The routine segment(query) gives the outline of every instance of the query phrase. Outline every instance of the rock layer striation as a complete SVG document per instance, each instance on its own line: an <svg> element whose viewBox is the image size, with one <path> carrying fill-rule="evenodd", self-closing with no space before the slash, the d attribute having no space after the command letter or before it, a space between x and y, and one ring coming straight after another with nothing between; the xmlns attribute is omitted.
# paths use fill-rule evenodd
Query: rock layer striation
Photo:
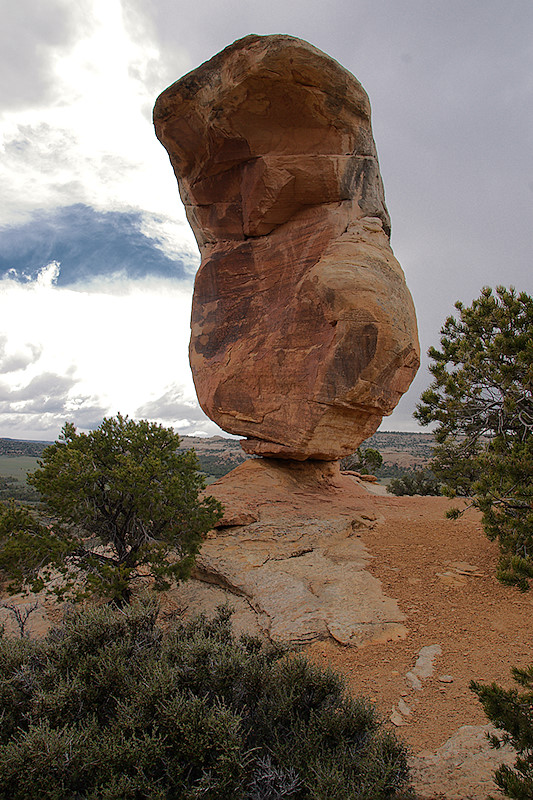
<svg viewBox="0 0 533 800"><path fill-rule="evenodd" d="M249 453L292 459L335 459L351 452L377 429L383 415L390 414L416 374L419 358L415 312L402 270L389 245L390 225L371 128L369 99L358 81L338 63L308 43L292 36L248 36L238 41L169 87L157 100L154 117L157 136L168 151L188 217L203 257L196 279L192 311L190 360L199 401L205 413L226 431L247 437L242 446Z"/></svg>

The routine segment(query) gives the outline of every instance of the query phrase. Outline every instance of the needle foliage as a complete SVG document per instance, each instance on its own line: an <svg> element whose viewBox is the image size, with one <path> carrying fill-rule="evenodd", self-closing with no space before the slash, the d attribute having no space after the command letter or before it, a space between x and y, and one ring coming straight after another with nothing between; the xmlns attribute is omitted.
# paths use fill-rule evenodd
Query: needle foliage
<svg viewBox="0 0 533 800"><path fill-rule="evenodd" d="M28 483L39 491L43 503L46 526L26 510L7 509L0 521L0 536L4 522L4 536L0 543L0 570L15 580L14 586L25 584L36 590L35 582L43 579L38 567L46 564L48 580L56 568L56 592L68 592L81 583L82 594L95 593L120 603L129 602L132 582L150 580L155 589L166 589L174 582L188 577L203 538L222 515L221 505L212 497L201 495L205 485L194 451L179 452L180 438L173 430L145 420L136 421L120 415L104 419L99 427L89 433L78 433L71 423L66 424L58 441L44 450L38 469L28 477ZM25 550L42 549L42 562L31 561L31 570L24 566Z"/></svg>
<svg viewBox="0 0 533 800"><path fill-rule="evenodd" d="M484 528L490 540L499 540L501 556L498 575L501 580L526 590L533 575L533 299L525 293L499 286L494 294L487 286L469 308L456 302L457 317L449 316L441 330L440 349L430 348L432 383L422 395L415 416L423 426L436 422L435 437L437 443L432 469L449 496L470 497L471 504L482 511ZM460 512L455 508L450 516L457 516Z"/></svg>

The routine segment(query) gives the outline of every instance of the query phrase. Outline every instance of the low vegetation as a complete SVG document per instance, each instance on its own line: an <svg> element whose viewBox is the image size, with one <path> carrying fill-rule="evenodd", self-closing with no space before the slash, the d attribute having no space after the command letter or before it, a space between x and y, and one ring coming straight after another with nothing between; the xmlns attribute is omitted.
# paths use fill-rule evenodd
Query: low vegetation
<svg viewBox="0 0 533 800"><path fill-rule="evenodd" d="M307 800L393 800L407 787L408 772L405 748L380 723L368 701L346 696L340 677L253 638L234 639L227 609L221 609L211 622L202 617L188 623L176 622L164 631L156 625L157 607L151 603L119 610L106 607L71 614L43 640L0 638L0 797L15 800L50 800L58 798L125 800L137 798L195 800L272 800L277 797Z"/></svg>
<svg viewBox="0 0 533 800"><path fill-rule="evenodd" d="M0 477L0 501L11 500L15 500L23 502L39 502L39 495L34 489L21 483L16 477L10 476Z"/></svg>
<svg viewBox="0 0 533 800"><path fill-rule="evenodd" d="M427 496L435 496L441 494L440 483L434 474L429 470L417 470L404 473L399 477L391 479L387 486L387 492L399 496L412 496L416 495Z"/></svg>
<svg viewBox="0 0 533 800"><path fill-rule="evenodd" d="M358 448L355 453L340 460L340 468L344 470L351 470L359 472L361 474L374 474L379 470L383 463L383 457L375 448L368 448L364 449Z"/></svg>
<svg viewBox="0 0 533 800"><path fill-rule="evenodd" d="M128 603L133 582L150 581L154 589L164 589L189 575L203 537L222 515L222 507L213 497L200 495L206 484L199 470L194 451L178 452L180 438L173 430L147 421L136 422L120 415L114 418L106 418L98 428L87 434L77 432L73 425L66 423L58 441L44 450L37 470L28 477L28 483L37 490L42 500L41 514L11 504L0 506L0 575L9 580L11 591L39 590L45 582L53 582L53 591L60 596L82 597L94 593L118 603Z"/></svg>

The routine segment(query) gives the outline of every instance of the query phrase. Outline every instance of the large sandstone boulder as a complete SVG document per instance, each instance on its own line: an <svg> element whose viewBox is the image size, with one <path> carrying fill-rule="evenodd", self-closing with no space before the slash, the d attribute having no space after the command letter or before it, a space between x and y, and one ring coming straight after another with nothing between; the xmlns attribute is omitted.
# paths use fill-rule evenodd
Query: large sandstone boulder
<svg viewBox="0 0 533 800"><path fill-rule="evenodd" d="M206 414L226 431L245 436L245 452L291 459L334 459L350 453L376 430L384 414L390 414L414 377L419 361L415 313L404 275L389 245L390 226L370 123L370 102L358 81L335 61L306 42L291 36L246 36L168 88L158 99L153 113L157 135L169 153L183 201L202 256L194 290L190 360L199 401Z"/></svg>
<svg viewBox="0 0 533 800"><path fill-rule="evenodd" d="M410 758L411 780L418 799L422 800L482 800L490 796L494 800L504 800L504 795L495 787L494 773L501 765L512 766L516 758L516 753L509 743L505 743L496 749L492 747L489 738L496 735L501 741L501 732L491 725L463 725L440 747L435 752L423 751Z"/></svg>

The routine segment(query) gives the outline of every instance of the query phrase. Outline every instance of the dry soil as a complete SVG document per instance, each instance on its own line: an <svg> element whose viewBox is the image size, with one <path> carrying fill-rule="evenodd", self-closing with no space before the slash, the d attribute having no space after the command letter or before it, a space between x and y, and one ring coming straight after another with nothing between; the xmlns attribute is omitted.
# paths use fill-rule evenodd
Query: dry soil
<svg viewBox="0 0 533 800"><path fill-rule="evenodd" d="M401 700L411 712L402 714L404 723L398 731L414 752L436 749L461 726L467 724L479 725L487 722L480 703L468 687L472 679L511 685L510 667L533 662L531 627L533 616L533 592L525 593L499 583L495 576L499 548L485 537L477 511L469 510L457 521L445 519L445 511L453 504L446 498L372 496L368 502L385 520L373 530L364 532L362 537L372 557L369 569L382 583L384 594L397 600L407 619L408 633L404 640L382 644L371 644L356 650L327 642L317 642L308 647L308 653L317 662L329 665L344 674L351 690L371 697L386 718ZM422 689L414 690L405 676L413 667L422 647L440 644L441 654L435 659L433 675L422 681Z"/></svg>

